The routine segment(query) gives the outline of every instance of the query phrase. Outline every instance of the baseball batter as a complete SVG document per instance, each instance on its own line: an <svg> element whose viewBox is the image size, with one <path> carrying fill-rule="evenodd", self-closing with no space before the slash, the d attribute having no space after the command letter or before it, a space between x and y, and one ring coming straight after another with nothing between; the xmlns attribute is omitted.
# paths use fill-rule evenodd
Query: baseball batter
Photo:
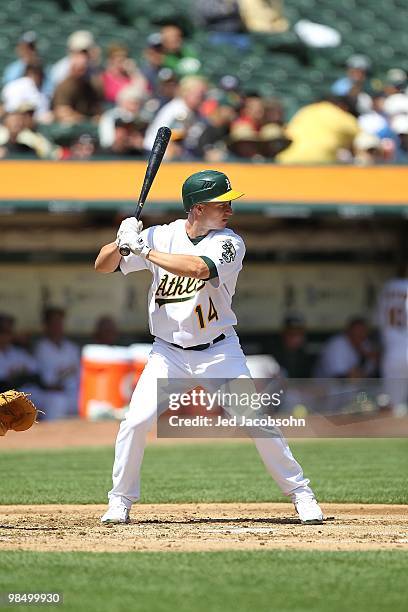
<svg viewBox="0 0 408 612"><path fill-rule="evenodd" d="M109 494L109 508L100 521L104 523L128 523L131 505L140 498L140 474L147 434L153 425L157 415L157 378L179 379L188 378L228 379L251 378L234 326L237 320L231 306L237 280L245 253L245 246L242 238L227 227L232 213L231 202L244 194L233 190L227 175L214 170L205 170L188 177L182 188L183 205L188 217L166 225L151 227L142 231L142 224L134 218L125 219L120 226L116 241L103 246L95 262L95 270L106 273L114 272L119 266L124 275L146 269L152 273L152 280L148 300L150 331L155 338L149 359L133 394L127 416L121 424L116 443L113 471L113 486ZM323 515L306 478L283 437L259 437L254 441L267 469L285 495L290 496L303 523L322 523ZM122 258L118 247L128 244L132 254Z"/></svg>

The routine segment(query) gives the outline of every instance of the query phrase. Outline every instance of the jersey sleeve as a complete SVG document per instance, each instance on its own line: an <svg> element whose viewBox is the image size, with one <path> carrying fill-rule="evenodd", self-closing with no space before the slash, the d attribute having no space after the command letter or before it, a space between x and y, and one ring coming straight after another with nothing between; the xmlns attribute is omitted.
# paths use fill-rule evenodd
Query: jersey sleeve
<svg viewBox="0 0 408 612"><path fill-rule="evenodd" d="M124 275L146 269L152 271L152 265L146 258L130 253L129 255L121 258L119 266L121 271ZM151 249L155 248L154 243L154 233L155 227L151 227L144 230L140 234L143 238L146 243Z"/></svg>
<svg viewBox="0 0 408 612"><path fill-rule="evenodd" d="M245 255L245 245L242 239L236 235L230 236L226 235L215 239L211 249L206 252L206 256L214 263L217 273L217 275L209 281L215 286L221 285L228 281L233 275L237 275L242 268L242 262Z"/></svg>

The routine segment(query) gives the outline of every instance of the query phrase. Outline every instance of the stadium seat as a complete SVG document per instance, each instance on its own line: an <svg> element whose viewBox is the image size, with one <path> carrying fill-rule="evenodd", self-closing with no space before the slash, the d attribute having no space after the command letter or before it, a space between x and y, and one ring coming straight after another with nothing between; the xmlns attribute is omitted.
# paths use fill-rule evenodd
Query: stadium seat
<svg viewBox="0 0 408 612"><path fill-rule="evenodd" d="M382 77L390 67L408 68L408 19L407 0L389 0L387 7L375 0L284 0L284 11L292 27L301 18L335 27L342 34L342 45L334 49L306 49L292 31L276 35L251 34L252 42L250 52L244 55L231 46L223 45L211 46L208 42L208 33L188 28L192 43L198 51L204 74L215 80L227 72L240 76L247 89L262 91L280 91L293 112L294 106L313 99L329 89L332 82L344 73L346 59L354 53L366 53L373 61L373 77ZM157 30L165 18L181 16L186 20L190 20L192 4L190 0L163 0L159 2L147 0L78 0L69 3L65 0L9 0L3 3L0 19L0 72L15 56L15 45L22 32L33 29L38 33L38 47L46 65L50 64L65 54L67 35L78 29L90 29L104 52L108 44L115 41L126 44L135 60L140 59L148 34Z"/></svg>

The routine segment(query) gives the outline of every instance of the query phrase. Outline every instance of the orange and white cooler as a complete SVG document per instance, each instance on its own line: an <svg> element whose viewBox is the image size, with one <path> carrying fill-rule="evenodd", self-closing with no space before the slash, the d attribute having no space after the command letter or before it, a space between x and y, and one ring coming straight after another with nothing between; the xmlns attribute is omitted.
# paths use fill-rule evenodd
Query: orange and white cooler
<svg viewBox="0 0 408 612"><path fill-rule="evenodd" d="M87 345L83 347L81 365L81 380L79 402L79 410L81 418L92 420L107 418L122 419L128 407L132 393L147 360L152 345L140 345L136 344L129 347L98 345Z"/></svg>

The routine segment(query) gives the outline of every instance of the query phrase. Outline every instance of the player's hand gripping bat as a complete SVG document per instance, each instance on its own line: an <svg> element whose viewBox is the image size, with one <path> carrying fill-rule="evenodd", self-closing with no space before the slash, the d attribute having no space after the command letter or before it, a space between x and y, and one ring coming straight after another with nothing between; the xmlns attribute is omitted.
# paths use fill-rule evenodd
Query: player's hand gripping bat
<svg viewBox="0 0 408 612"><path fill-rule="evenodd" d="M171 137L171 130L167 127L160 127L157 132L156 136L148 161L144 179L134 216L138 221L139 219L145 202L155 177L162 161L165 152ZM121 255L126 256L130 254L130 247L124 243L119 249Z"/></svg>

